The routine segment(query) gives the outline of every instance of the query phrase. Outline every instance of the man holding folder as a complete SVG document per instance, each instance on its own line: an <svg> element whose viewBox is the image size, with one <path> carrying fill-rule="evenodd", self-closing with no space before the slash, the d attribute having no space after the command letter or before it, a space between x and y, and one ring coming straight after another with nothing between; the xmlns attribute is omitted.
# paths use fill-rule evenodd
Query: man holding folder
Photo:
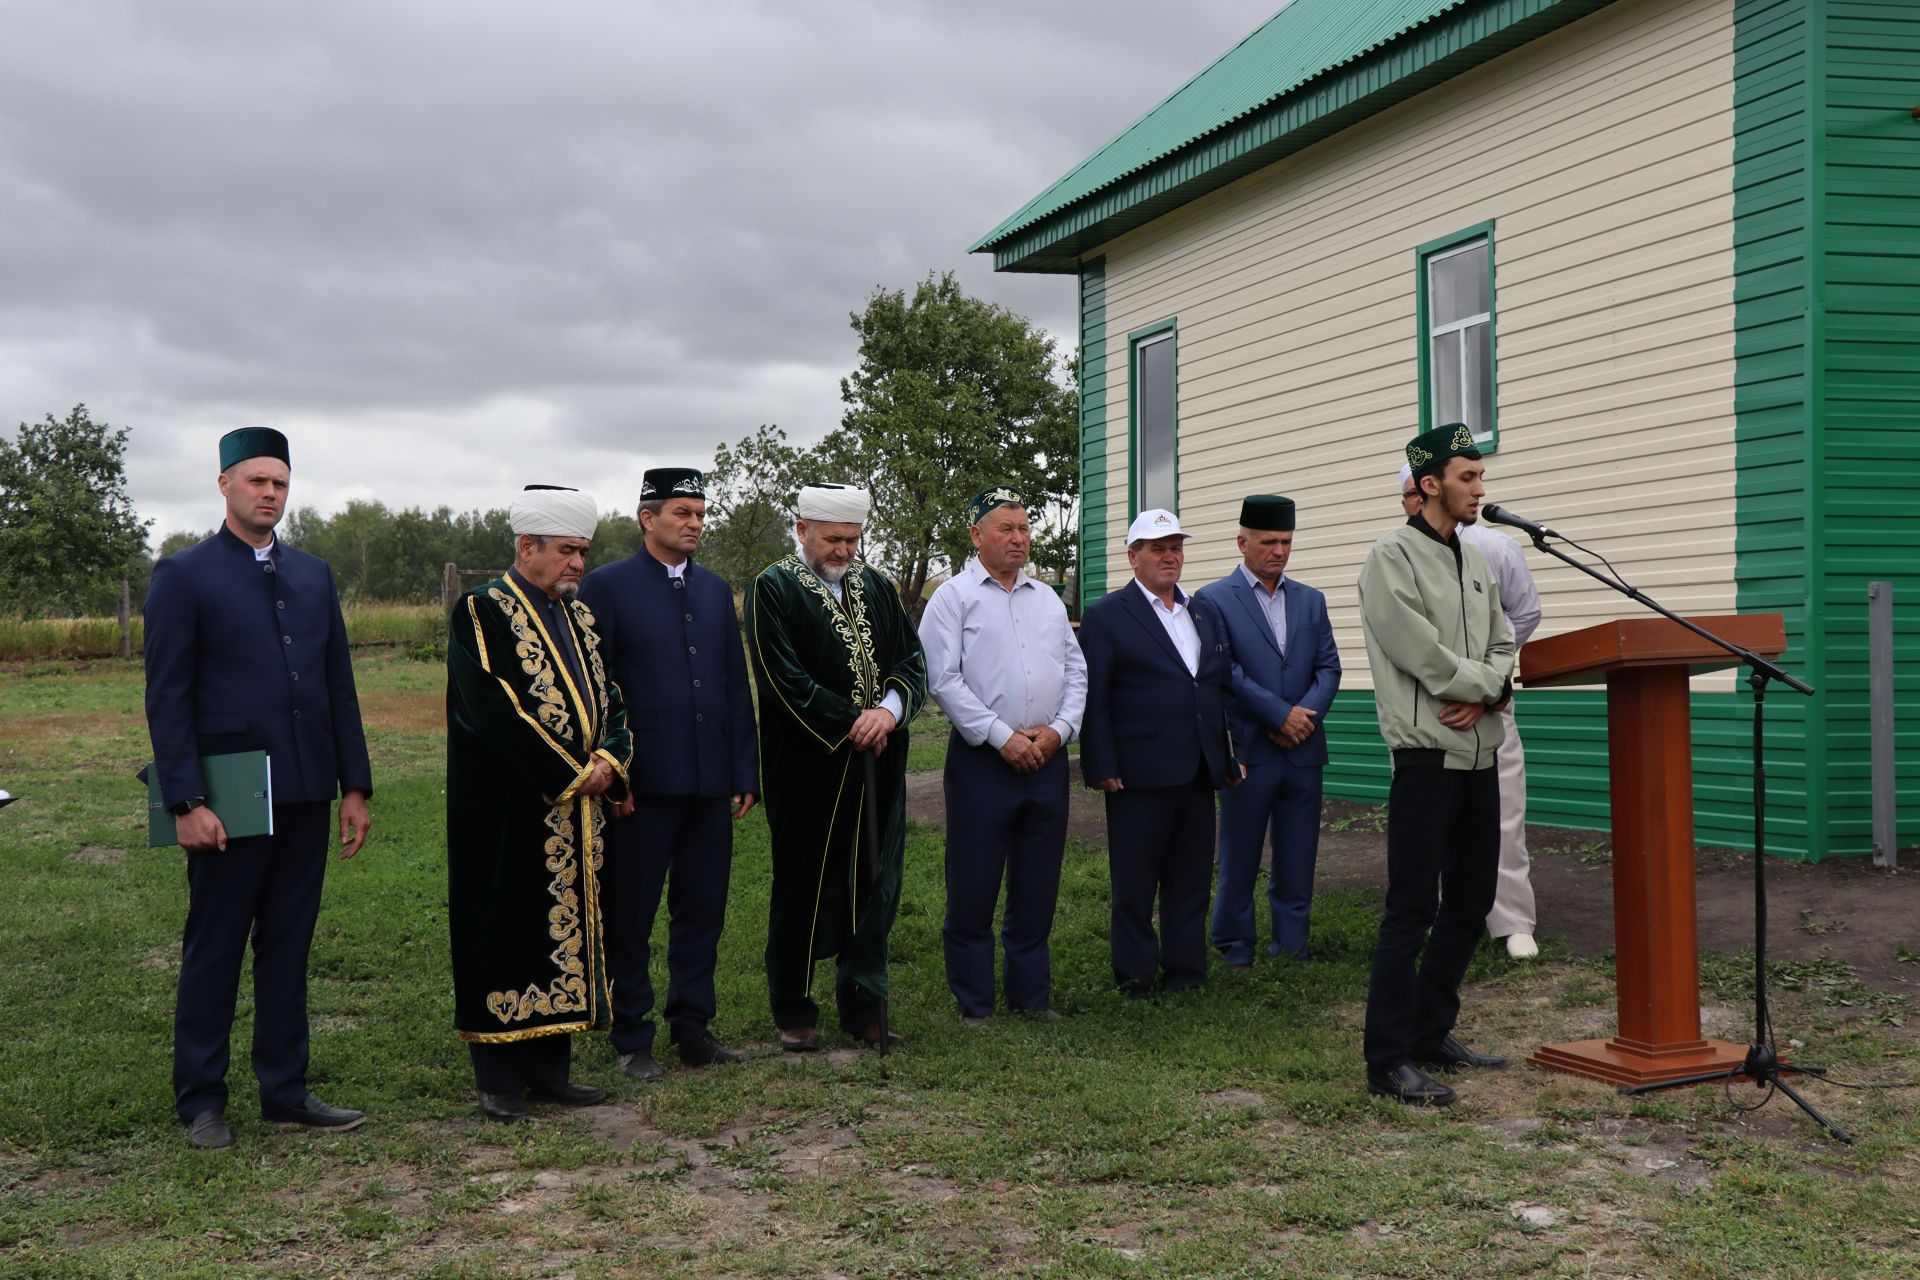
<svg viewBox="0 0 1920 1280"><path fill-rule="evenodd" d="M250 939L254 950L255 1016L251 1056L267 1121L346 1130L362 1123L363 1113L330 1106L308 1092L307 962L324 876L331 802L338 792L341 858L355 855L367 837L371 773L337 592L326 562L278 543L273 532L285 509L290 472L287 440L277 430L247 427L221 438L218 485L228 509L217 534L156 564L145 607L146 708L160 796L187 857L189 900L176 1008L173 1080L177 1112L194 1147L221 1148L233 1142L225 1117L230 1037L242 961ZM210 797L205 758L263 751L271 762L271 834L231 837Z"/></svg>

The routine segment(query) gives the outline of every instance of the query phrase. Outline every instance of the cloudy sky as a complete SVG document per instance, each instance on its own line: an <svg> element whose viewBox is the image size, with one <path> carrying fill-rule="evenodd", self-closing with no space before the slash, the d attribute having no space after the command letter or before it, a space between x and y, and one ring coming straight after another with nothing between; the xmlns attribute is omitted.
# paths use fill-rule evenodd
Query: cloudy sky
<svg viewBox="0 0 1920 1280"><path fill-rule="evenodd" d="M355 0L299 5L240 0L25 0L8 5L0 78L0 431L84 400L97 418L133 428L129 487L155 534L215 523L214 442L231 425L277 424L295 440L295 501L330 510L357 496L408 506L496 507L523 480L582 484L609 507L628 508L647 465L707 462L715 445L776 421L796 440L815 440L839 421L838 383L856 357L847 318L876 286L909 287L931 270L956 270L968 291L1002 302L1073 342L1073 286L1066 277L998 276L966 246L1266 19L1278 0L863 3Z"/></svg>

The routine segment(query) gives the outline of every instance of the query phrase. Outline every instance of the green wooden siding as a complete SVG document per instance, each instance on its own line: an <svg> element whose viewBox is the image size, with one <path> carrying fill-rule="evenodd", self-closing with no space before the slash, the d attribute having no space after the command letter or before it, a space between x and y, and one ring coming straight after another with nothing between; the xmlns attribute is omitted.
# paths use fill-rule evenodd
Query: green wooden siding
<svg viewBox="0 0 1920 1280"><path fill-rule="evenodd" d="M1078 565L1079 601L1081 607L1107 593L1107 521L1111 497L1108 468L1107 414L1106 287L1104 258L1081 263L1079 279L1079 350L1080 476L1081 498Z"/></svg>
<svg viewBox="0 0 1920 1280"><path fill-rule="evenodd" d="M1819 464L1814 515L1824 528L1817 561L1809 565L1822 635L1821 685L1826 696L1823 752L1825 853L1862 854L1871 850L1867 584L1877 579L1894 582L1896 691L1897 776L1908 780L1897 815L1901 843L1920 841L1920 749L1920 569L1920 339L1920 125L1910 113L1920 101L1920 5L1910 0L1826 0L1808 7L1824 24L1823 94L1812 117L1821 215L1815 222L1815 273L1824 303L1814 332Z"/></svg>

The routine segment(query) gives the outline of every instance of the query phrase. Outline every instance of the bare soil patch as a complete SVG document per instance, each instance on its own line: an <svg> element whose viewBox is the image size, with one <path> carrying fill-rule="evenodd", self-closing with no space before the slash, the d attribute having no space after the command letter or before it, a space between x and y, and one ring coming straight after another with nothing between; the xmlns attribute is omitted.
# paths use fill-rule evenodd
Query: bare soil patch
<svg viewBox="0 0 1920 1280"><path fill-rule="evenodd" d="M1772 957L1801 961L1835 960L1851 967L1861 983L1877 991L1920 998L1920 864L1910 851L1903 854L1903 870L1885 871L1863 858L1831 859L1814 865L1770 857L1766 861L1769 901L1768 951ZM1529 825L1528 839L1541 936L1560 939L1576 956L1594 957L1614 947L1611 843L1606 832ZM1751 950L1753 935L1753 855L1740 851L1704 846L1696 854L1696 886L1701 949L1729 953ZM1385 891L1384 810L1330 798L1325 802L1316 876L1317 888L1355 887ZM942 774L936 771L908 776L908 818L931 825L945 825ZM1104 803L1098 794L1077 786L1072 789L1069 834L1099 847L1107 843Z"/></svg>

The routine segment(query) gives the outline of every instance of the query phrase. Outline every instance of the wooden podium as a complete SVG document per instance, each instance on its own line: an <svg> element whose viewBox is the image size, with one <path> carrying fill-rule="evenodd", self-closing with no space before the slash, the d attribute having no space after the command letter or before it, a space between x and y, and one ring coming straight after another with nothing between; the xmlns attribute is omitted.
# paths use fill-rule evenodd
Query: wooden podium
<svg viewBox="0 0 1920 1280"><path fill-rule="evenodd" d="M1663 617L1616 621L1529 643L1522 651L1521 682L1529 688L1605 683L1607 687L1618 1024L1620 1033L1608 1039L1544 1045L1529 1060L1541 1066L1623 1085L1645 1085L1738 1066L1746 1060L1746 1046L1702 1037L1699 1007L1689 675L1738 665L1732 655ZM1785 650L1784 621L1778 613L1692 618L1695 624L1770 659Z"/></svg>

